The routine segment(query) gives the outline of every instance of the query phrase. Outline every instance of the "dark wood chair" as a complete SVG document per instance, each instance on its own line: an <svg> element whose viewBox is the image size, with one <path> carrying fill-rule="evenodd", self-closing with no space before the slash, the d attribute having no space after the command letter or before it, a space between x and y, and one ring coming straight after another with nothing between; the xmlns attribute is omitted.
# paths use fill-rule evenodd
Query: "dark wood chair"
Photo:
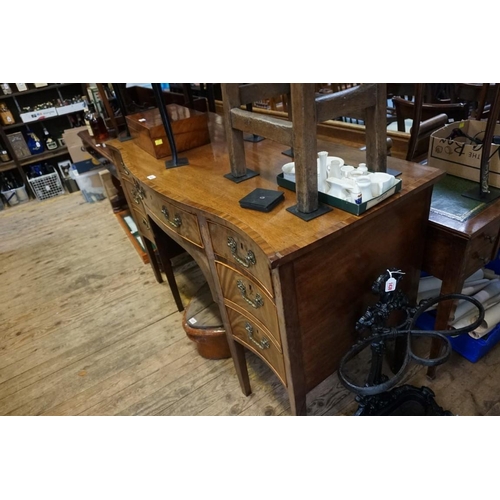
<svg viewBox="0 0 500 500"><path fill-rule="evenodd" d="M437 104L427 105L423 103L424 95L424 84L415 84L415 98L414 103L398 97L393 97L396 107L398 126L402 123L402 131L404 131L404 120L408 118L412 118L412 124L406 157L407 161L426 163L430 138L431 134L448 123L449 117L446 113L433 111L445 109L451 110L450 104ZM465 105L457 108L461 113L465 113ZM452 110L452 115L461 117L465 114L453 114Z"/></svg>

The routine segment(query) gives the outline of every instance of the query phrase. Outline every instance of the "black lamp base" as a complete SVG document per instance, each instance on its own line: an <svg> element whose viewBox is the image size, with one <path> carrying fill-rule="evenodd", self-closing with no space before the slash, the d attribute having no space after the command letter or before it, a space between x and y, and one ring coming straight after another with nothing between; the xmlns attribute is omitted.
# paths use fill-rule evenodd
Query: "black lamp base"
<svg viewBox="0 0 500 500"><path fill-rule="evenodd" d="M242 176L236 177L231 173L227 174L224 175L224 177L236 183L239 183L247 180L256 176L260 175L259 173L254 171L250 169L246 169L246 174Z"/></svg>
<svg viewBox="0 0 500 500"><path fill-rule="evenodd" d="M489 193L481 194L479 186L477 186L470 190L463 193L462 192L462 196L478 201L484 202L485 203L489 203L495 200L500 197L500 189L493 188L489 187Z"/></svg>
<svg viewBox="0 0 500 500"><path fill-rule="evenodd" d="M243 140L247 142L249 142L256 143L265 140L265 137L253 134L244 134Z"/></svg>
<svg viewBox="0 0 500 500"><path fill-rule="evenodd" d="M327 213L333 210L331 207L324 205L319 204L317 209L314 211L309 213L305 213L298 211L297 205L285 209L294 215L307 222Z"/></svg>
<svg viewBox="0 0 500 500"><path fill-rule="evenodd" d="M189 162L187 158L177 158L177 162L174 163L174 160L166 160L165 165L166 169L176 168L179 167L189 165Z"/></svg>

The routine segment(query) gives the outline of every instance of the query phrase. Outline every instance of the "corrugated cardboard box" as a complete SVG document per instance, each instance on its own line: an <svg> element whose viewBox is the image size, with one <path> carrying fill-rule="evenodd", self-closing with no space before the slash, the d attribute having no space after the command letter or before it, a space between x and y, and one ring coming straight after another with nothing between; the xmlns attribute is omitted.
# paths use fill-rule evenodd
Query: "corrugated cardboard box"
<svg viewBox="0 0 500 500"><path fill-rule="evenodd" d="M444 170L448 173L460 177L479 182L481 158L483 148L482 144L475 144L465 137L457 137L453 139L448 139L455 128L459 128L462 132L475 139L483 139L486 126L486 121L465 120L465 121L451 123L433 133L429 144L428 165ZM500 188L500 145L493 144L490 151L489 174L489 185ZM500 124L495 127L494 135L500 135Z"/></svg>
<svg viewBox="0 0 500 500"><path fill-rule="evenodd" d="M68 149L68 151L73 162L74 163L80 162L86 160L91 159L91 155L87 152L81 140L77 134L82 131L87 130L85 126L81 127L78 127L65 130L62 136Z"/></svg>

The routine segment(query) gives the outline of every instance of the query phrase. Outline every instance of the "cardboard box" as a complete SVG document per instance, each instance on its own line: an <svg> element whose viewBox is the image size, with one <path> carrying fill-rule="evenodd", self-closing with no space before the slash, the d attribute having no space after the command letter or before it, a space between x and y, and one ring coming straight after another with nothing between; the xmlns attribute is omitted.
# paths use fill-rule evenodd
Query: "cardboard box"
<svg viewBox="0 0 500 500"><path fill-rule="evenodd" d="M25 113L20 114L21 120L22 118L23 123L27 123L35 121L41 120L52 117L57 116L57 112L55 107L51 107L53 108L49 108L37 111L32 111Z"/></svg>
<svg viewBox="0 0 500 500"><path fill-rule="evenodd" d="M83 161L91 159L91 155L87 152L80 138L77 134L82 131L87 130L85 126L65 130L62 135L73 163L77 163Z"/></svg>
<svg viewBox="0 0 500 500"><path fill-rule="evenodd" d="M429 142L428 165L441 169L452 175L478 182L480 181L480 172L481 158L483 146L474 144L464 137L458 137L454 139L448 139L454 128L458 128L470 137L482 139L486 128L486 121L465 120L465 121L451 123L433 133ZM489 175L489 185L500 188L500 146L492 144L490 152ZM500 135L500 124L495 127L494 135Z"/></svg>
<svg viewBox="0 0 500 500"><path fill-rule="evenodd" d="M57 113L59 116L62 115L79 111L84 111L82 110L86 107L84 102L79 102L77 103L76 103L56 108Z"/></svg>
<svg viewBox="0 0 500 500"><path fill-rule="evenodd" d="M210 139L208 127L208 114L174 104L170 104L166 106L171 123L177 151L181 152L210 143ZM171 150L161 118L159 110L156 108L125 117L126 118L129 130L137 145L157 159L166 157L171 155Z"/></svg>

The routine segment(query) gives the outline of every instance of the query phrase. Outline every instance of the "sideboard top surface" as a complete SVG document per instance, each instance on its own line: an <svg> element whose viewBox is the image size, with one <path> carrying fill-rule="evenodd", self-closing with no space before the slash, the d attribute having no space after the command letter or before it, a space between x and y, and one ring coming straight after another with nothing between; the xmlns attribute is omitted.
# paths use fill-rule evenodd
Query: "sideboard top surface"
<svg viewBox="0 0 500 500"><path fill-rule="evenodd" d="M130 141L109 140L106 144L119 150L126 166L136 178L152 189L183 205L201 210L209 216L215 216L234 225L254 238L273 262L288 260L288 256L300 254L306 249L310 250L325 238L332 241L350 228L365 223L384 210L397 210L398 200L417 193L435 183L444 173L438 169L420 165L389 157L387 167L402 171L402 190L360 216L356 216L336 208L327 214L306 223L290 213L285 209L296 204L295 193L277 186L276 178L284 164L293 160L281 153L288 147L268 140L255 143L245 142L247 168L257 171L260 175L240 183L234 183L223 176L231 171L224 137L224 131L221 117L210 113L209 126L212 143L178 154L189 159L189 165L170 169L165 169L165 159L157 160ZM256 188L283 190L286 200L267 214L239 207L239 200ZM365 160L365 152L344 145L318 140L318 151L328 151L330 155L342 157L347 164L357 165Z"/></svg>

